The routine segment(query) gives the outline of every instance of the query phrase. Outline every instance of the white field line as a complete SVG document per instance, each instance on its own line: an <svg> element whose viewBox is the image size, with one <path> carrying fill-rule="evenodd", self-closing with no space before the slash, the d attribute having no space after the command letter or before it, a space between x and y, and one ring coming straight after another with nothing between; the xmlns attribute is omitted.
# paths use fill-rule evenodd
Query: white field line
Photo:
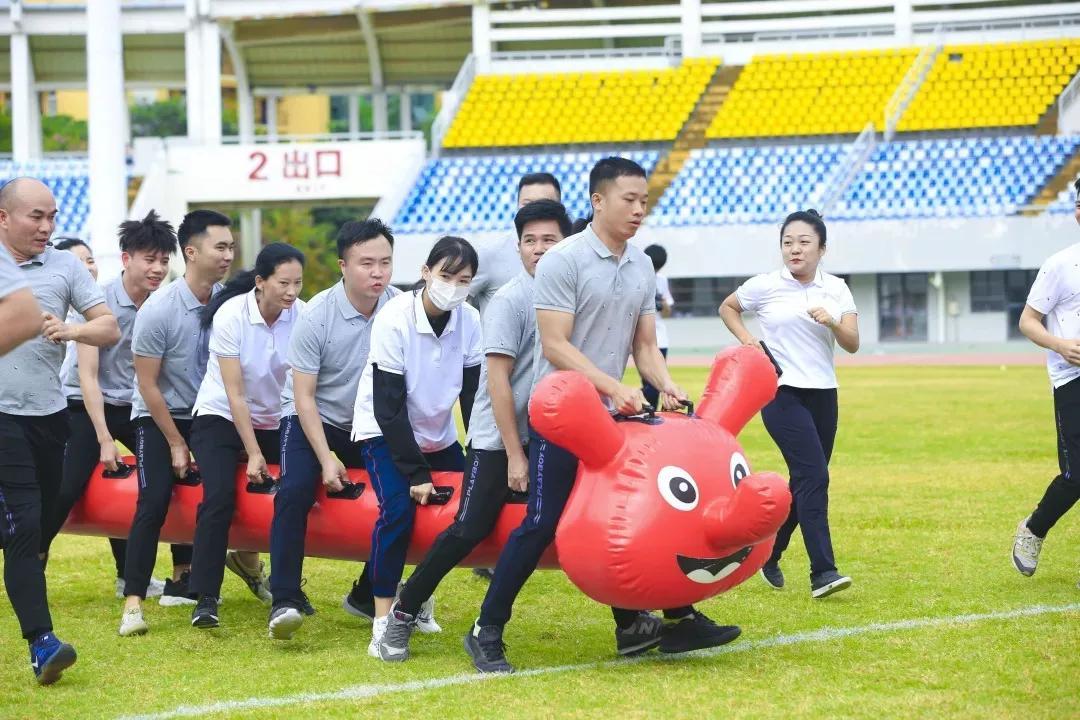
<svg viewBox="0 0 1080 720"><path fill-rule="evenodd" d="M169 711L141 715L125 716L120 720L165 720L175 718L199 717L205 715L339 701L353 701L395 693L419 693L446 687L488 681L510 682L515 679L563 673L612 668L644 662L669 661L725 655L806 643L833 641L850 637L938 627L953 627L994 620L1005 620L1042 615L1080 612L1080 602L1056 606L1035 605L1008 611L938 617L928 617L842 628L828 628L739 643L709 650L673 655L654 654L632 658L528 669L509 675L462 674L440 678L378 685L358 685L325 692L301 693L278 697L260 697L195 705L181 706Z"/></svg>

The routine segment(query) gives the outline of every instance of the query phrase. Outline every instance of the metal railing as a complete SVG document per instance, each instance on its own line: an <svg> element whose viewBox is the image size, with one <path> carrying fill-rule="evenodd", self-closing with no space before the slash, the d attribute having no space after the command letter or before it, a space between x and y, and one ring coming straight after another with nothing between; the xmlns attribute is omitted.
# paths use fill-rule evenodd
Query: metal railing
<svg viewBox="0 0 1080 720"><path fill-rule="evenodd" d="M817 206L822 215L827 217L836 203L861 171L867 161L877 146L877 137L873 122L867 124L853 143L844 159L833 172L817 199Z"/></svg>
<svg viewBox="0 0 1080 720"><path fill-rule="evenodd" d="M678 60L680 53L674 49L674 43L668 43L671 41L680 38L668 37L663 46L628 48L609 48L527 51L498 51L491 54L492 62L511 62L532 61L613 59L628 58L666 58Z"/></svg>
<svg viewBox="0 0 1080 720"><path fill-rule="evenodd" d="M451 87L442 97L442 106L431 127L431 149L433 154L437 154L440 148L456 114L476 75L476 63L474 55L470 53L463 63Z"/></svg>
<svg viewBox="0 0 1080 720"><path fill-rule="evenodd" d="M1071 123L1067 122L1067 114L1080 99L1080 72L1077 72L1069 83L1059 96L1056 102L1057 108L1058 133L1074 132L1079 129L1080 123Z"/></svg>
<svg viewBox="0 0 1080 720"><path fill-rule="evenodd" d="M222 137L222 144L230 145L239 144L311 143L318 142L342 142L423 139L423 131L415 130L387 130L381 131L320 133L304 134L277 134L273 135L265 134L256 135L249 139L243 139L238 135Z"/></svg>
<svg viewBox="0 0 1080 720"><path fill-rule="evenodd" d="M887 103L884 111L883 134L883 142L890 142L894 136L904 113L925 81L943 49L942 43L943 27L939 25L918 54Z"/></svg>

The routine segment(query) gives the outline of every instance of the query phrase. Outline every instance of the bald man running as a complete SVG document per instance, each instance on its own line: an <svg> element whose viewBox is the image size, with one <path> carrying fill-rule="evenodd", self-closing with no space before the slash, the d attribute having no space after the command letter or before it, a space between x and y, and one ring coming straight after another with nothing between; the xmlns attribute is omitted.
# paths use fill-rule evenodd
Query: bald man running
<svg viewBox="0 0 1080 720"><path fill-rule="evenodd" d="M49 611L41 549L41 517L47 516L58 493L68 429L67 403L61 388L59 373L67 340L100 347L117 342L121 333L100 289L84 265L71 253L54 250L49 241L55 228L57 204L49 188L34 178L15 178L0 188L0 243L14 261L22 281L28 286L41 310L41 333L0 359L0 513L5 519L0 528L4 557L4 584L25 638L30 646L31 666L40 685L53 684L76 659L75 649L55 636ZM70 307L84 316L87 323L75 326L64 323Z"/></svg>

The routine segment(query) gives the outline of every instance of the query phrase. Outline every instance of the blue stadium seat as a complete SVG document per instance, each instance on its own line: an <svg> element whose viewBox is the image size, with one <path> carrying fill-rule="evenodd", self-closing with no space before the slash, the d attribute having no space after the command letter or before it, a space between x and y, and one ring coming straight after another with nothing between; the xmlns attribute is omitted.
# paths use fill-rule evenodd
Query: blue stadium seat
<svg viewBox="0 0 1080 720"><path fill-rule="evenodd" d="M89 209L89 190L88 161L84 159L63 158L65 159L44 159L18 163L7 161L0 162L0 183L6 182L12 178L22 176L31 176L39 178L48 186L56 198L58 210L55 236L74 236L86 238Z"/></svg>

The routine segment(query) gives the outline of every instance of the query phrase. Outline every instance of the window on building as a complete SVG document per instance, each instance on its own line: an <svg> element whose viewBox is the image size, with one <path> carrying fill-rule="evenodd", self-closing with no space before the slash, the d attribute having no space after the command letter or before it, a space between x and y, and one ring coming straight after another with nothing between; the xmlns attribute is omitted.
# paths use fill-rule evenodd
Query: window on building
<svg viewBox="0 0 1080 720"><path fill-rule="evenodd" d="M879 337L882 342L899 341L927 341L928 273L891 273L878 275Z"/></svg>
<svg viewBox="0 0 1080 720"><path fill-rule="evenodd" d="M1003 272L1004 280L1005 309L1007 314L1007 326L1009 339L1019 339L1023 337L1018 325L1020 317L1024 308L1028 294L1038 272L1035 268L1027 270L1012 270Z"/></svg>
<svg viewBox="0 0 1080 720"><path fill-rule="evenodd" d="M670 289L675 303L673 317L716 317L721 303L741 284L748 278L742 277L708 277L704 278L674 278L669 280Z"/></svg>
<svg viewBox="0 0 1080 720"><path fill-rule="evenodd" d="M1005 273L1001 271L971 271L970 276L970 296L971 312L975 313L990 312L1002 312L1005 308Z"/></svg>

